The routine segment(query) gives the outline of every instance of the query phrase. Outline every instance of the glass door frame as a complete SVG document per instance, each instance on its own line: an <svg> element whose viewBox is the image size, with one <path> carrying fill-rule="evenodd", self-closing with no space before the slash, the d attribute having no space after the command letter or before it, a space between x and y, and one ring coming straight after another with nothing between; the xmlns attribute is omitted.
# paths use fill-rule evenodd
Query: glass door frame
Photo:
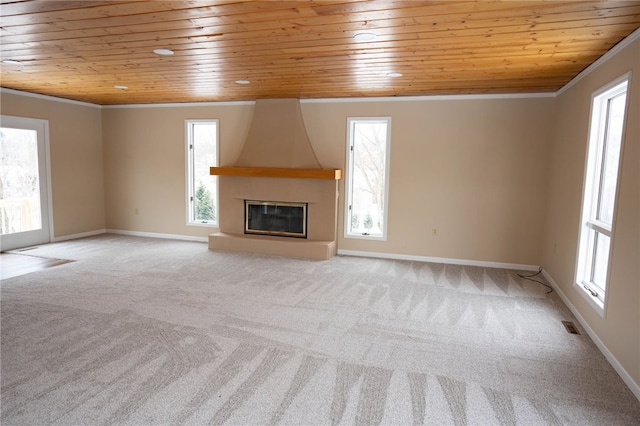
<svg viewBox="0 0 640 426"><path fill-rule="evenodd" d="M51 173L50 156L49 131L49 124L48 120L30 118L4 115L0 115L0 127L30 130L35 130L37 134L38 160L38 165L40 185L40 204L42 225L40 229L4 235L0 235L0 251L4 251L27 247L34 245L48 243L54 240L52 201Z"/></svg>

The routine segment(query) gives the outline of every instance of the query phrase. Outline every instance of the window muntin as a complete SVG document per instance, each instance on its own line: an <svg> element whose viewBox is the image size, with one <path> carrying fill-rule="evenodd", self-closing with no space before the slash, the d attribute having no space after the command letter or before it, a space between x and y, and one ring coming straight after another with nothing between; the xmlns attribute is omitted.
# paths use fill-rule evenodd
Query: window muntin
<svg viewBox="0 0 640 426"><path fill-rule="evenodd" d="M585 177L579 241L578 259L576 271L576 285L581 288L589 301L604 317L604 312L611 257L617 191L620 167L628 83L629 75L593 95L590 135Z"/></svg>
<svg viewBox="0 0 640 426"><path fill-rule="evenodd" d="M390 133L391 118L348 118L347 191L345 211L345 237L386 240L388 193Z"/></svg>
<svg viewBox="0 0 640 426"><path fill-rule="evenodd" d="M187 187L187 224L199 226L218 226L218 178L209 174L210 167L218 165L218 120L186 120Z"/></svg>

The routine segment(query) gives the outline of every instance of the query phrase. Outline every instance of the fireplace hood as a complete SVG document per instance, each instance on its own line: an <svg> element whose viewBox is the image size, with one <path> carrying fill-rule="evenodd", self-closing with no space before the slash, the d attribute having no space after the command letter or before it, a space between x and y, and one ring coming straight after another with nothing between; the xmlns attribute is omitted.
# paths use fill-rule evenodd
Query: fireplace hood
<svg viewBox="0 0 640 426"><path fill-rule="evenodd" d="M284 99L261 99L256 101L252 120L247 137L235 165L231 167L211 167L210 173L214 175L264 177L303 178L314 179L341 179L341 169L323 169L318 160L308 137L305 127L299 99L291 98Z"/></svg>

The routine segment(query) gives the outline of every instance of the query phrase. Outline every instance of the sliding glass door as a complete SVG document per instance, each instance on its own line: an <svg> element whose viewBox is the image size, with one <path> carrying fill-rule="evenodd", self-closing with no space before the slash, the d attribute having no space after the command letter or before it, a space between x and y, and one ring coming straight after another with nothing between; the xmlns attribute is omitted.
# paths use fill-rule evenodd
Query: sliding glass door
<svg viewBox="0 0 640 426"><path fill-rule="evenodd" d="M0 116L0 250L3 251L50 242L49 180L47 162L48 136L48 121L42 120L5 116Z"/></svg>

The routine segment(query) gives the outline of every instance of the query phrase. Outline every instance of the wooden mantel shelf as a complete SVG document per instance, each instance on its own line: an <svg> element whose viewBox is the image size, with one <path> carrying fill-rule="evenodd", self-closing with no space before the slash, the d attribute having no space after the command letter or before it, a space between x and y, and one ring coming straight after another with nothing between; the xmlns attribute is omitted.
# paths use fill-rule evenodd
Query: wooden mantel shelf
<svg viewBox="0 0 640 426"><path fill-rule="evenodd" d="M210 175L228 176L249 177L287 178L311 179L340 180L342 177L342 169L312 169L290 168L274 168L252 167L210 167Z"/></svg>

